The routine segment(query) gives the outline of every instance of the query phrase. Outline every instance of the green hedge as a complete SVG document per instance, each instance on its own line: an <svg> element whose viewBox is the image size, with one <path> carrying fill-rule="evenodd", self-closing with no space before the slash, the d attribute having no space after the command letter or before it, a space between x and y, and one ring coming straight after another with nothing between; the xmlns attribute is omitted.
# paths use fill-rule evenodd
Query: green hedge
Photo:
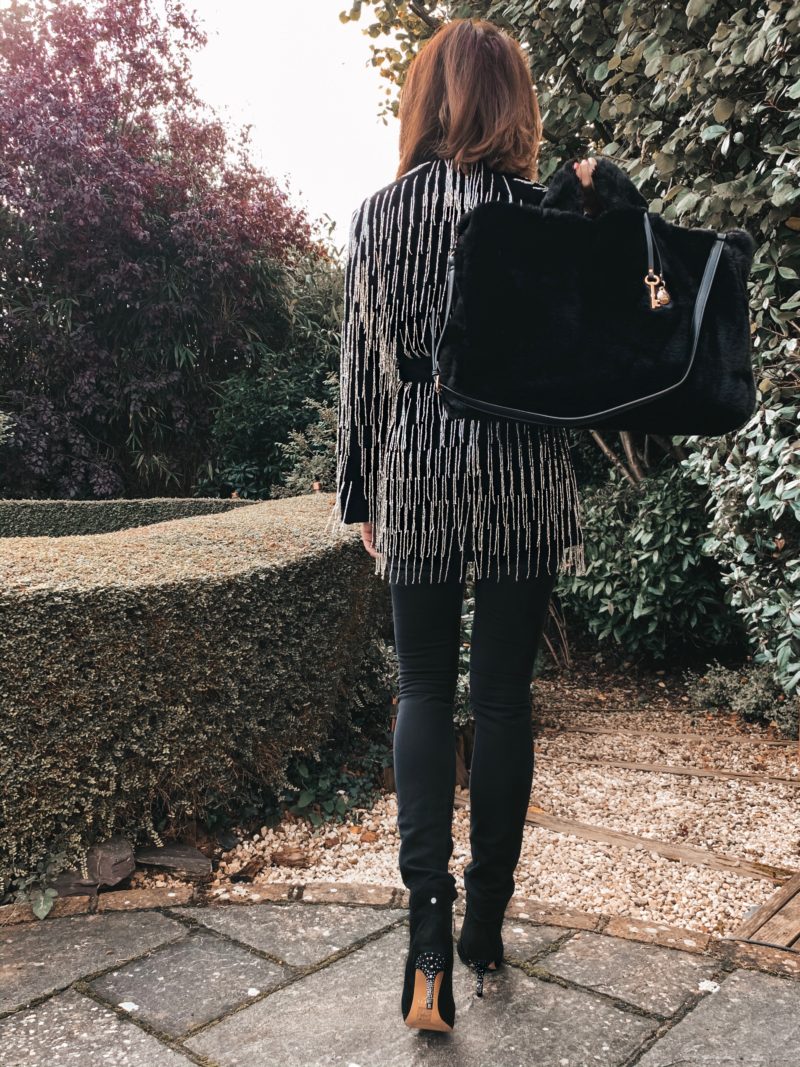
<svg viewBox="0 0 800 1067"><path fill-rule="evenodd" d="M0 882L0 890L47 857L63 851L71 865L80 864L87 846L119 831L138 843L158 839L151 820L157 807L179 822L235 803L243 793L282 788L292 752L318 753L346 708L375 630L386 626L390 601L357 535L332 539L323 532L333 501L329 493L257 503L212 516L202 516L101 535L5 539L0 545Z"/></svg>
<svg viewBox="0 0 800 1067"><path fill-rule="evenodd" d="M241 506L249 506L253 501L227 498L150 498L142 499L80 500L40 499L0 499L0 537L57 537L103 533L170 520L217 513Z"/></svg>

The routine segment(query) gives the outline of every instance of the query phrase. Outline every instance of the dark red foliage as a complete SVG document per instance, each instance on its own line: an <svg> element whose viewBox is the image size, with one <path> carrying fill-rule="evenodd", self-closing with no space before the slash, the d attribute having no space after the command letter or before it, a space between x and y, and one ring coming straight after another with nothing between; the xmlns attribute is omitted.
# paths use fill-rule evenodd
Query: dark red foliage
<svg viewBox="0 0 800 1067"><path fill-rule="evenodd" d="M214 384L242 367L262 345L280 345L286 326L279 267L294 250L319 250L305 215L292 207L285 192L250 161L246 132L234 139L197 98L190 80L190 55L206 38L179 2L158 7L150 0L21 0L0 11L0 405L14 417L13 446L0 449L0 495L89 497L187 493L206 454Z"/></svg>

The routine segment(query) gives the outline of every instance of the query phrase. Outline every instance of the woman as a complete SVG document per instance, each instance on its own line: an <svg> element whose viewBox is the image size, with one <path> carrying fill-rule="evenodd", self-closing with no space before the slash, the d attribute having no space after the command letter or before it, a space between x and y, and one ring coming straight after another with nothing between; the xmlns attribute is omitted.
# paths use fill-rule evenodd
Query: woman
<svg viewBox="0 0 800 1067"><path fill-rule="evenodd" d="M503 963L501 925L513 887L534 770L529 685L550 595L559 572L585 573L579 504L565 429L494 420L476 421L449 418L431 380L431 355L443 318L447 257L461 213L487 198L537 205L546 188L535 180L542 122L525 55L517 43L487 21L463 18L442 26L412 61L400 97L400 161L397 178L364 200L352 215L346 266L341 356L335 529L357 522L377 575L389 580L400 677L394 747L401 876L409 892L410 942L400 1003L408 1026L451 1031L456 1016L452 993L454 876L449 872L455 775L453 704L458 671L461 612L467 563L474 566L475 602L470 669L470 695L476 724L470 775L471 861L465 870L466 913L457 947L461 960L475 968L480 996L484 972ZM589 206L593 160L576 164Z"/></svg>

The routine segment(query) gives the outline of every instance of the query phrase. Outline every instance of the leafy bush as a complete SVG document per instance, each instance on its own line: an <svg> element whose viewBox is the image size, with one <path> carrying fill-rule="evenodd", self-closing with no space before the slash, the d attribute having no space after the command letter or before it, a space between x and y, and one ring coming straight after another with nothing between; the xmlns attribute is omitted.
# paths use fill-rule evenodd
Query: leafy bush
<svg viewBox="0 0 800 1067"><path fill-rule="evenodd" d="M282 486L274 489L273 496L290 496L312 491L317 482L321 491L334 491L336 483L336 455L337 407L339 388L338 376L332 372L323 382L323 400L307 399L303 406L313 414L305 429L290 431L288 441L281 445L282 452L291 466Z"/></svg>
<svg viewBox="0 0 800 1067"><path fill-rule="evenodd" d="M13 426L13 420L10 415L0 410L0 446L6 444L11 438Z"/></svg>
<svg viewBox="0 0 800 1067"><path fill-rule="evenodd" d="M284 277L285 305L288 310L287 338L279 351L261 345L254 364L221 384L212 433L214 458L206 475L198 481L197 493L227 495L235 489L241 497L262 499L311 492L314 480L320 480L325 491L335 490L335 426L330 411L337 409L338 385L334 370L338 365L341 319L342 279L341 266L312 255L292 256Z"/></svg>
<svg viewBox="0 0 800 1067"><path fill-rule="evenodd" d="M57 553L48 537L31 544L14 538L0 539L0 565L6 577L0 599L0 895L11 878L27 877L38 862L61 851L78 863L91 845L119 832L136 844L178 834L195 818L221 820L248 798L286 787L285 770L294 752L308 760L337 746L345 751L359 733L350 727L383 701L375 677L373 639L388 628L387 590L374 580L360 540L347 538L340 545L319 549L329 509L325 500L305 497L241 505L218 514L178 519L151 526L59 539Z"/></svg>
<svg viewBox="0 0 800 1067"><path fill-rule="evenodd" d="M703 493L676 467L667 467L633 485L612 469L605 485L585 490L585 527L587 570L585 576L562 576L558 591L576 618L601 641L612 640L629 652L646 652L660 659L688 644L711 647L732 642L741 629L732 610L724 605L718 565L702 551L705 521Z"/></svg>
<svg viewBox="0 0 800 1067"><path fill-rule="evenodd" d="M769 400L739 433L732 446L727 440L698 443L682 465L697 483L709 487L711 519L702 550L721 563L721 579L728 592L728 597L746 629L756 665L766 665L787 695L800 693L800 433L800 413L795 400L787 402L773 391Z"/></svg>
<svg viewBox="0 0 800 1067"><path fill-rule="evenodd" d="M393 759L389 717L390 699L396 690L397 666L395 649L381 636L376 636L369 643L363 663L324 748L314 753L298 752L291 757L285 772L286 784L279 791L244 795L237 814L239 818L269 825L279 822L285 809L306 818L316 827L326 820L342 822L353 808L369 808L383 785L383 769L392 765Z"/></svg>
<svg viewBox="0 0 800 1067"><path fill-rule="evenodd" d="M701 707L728 709L739 714L746 720L773 723L787 736L797 736L800 697L787 698L780 685L776 682L774 672L770 666L766 664L733 669L715 661L703 673L685 672L687 694L692 702Z"/></svg>
<svg viewBox="0 0 800 1067"><path fill-rule="evenodd" d="M154 0L59 0L53 3L19 0L0 9L0 85L4 105L0 112L0 314L0 402L15 419L12 443L0 452L0 492L5 496L91 498L161 495L167 486L178 495L190 495L199 469L208 463L214 386L256 362L263 350L284 351L291 314L281 282L292 250L329 259L329 250L314 237L305 214L293 208L286 191L252 162L246 132L234 137L195 94L189 76L192 54L206 38L180 4L155 5Z"/></svg>

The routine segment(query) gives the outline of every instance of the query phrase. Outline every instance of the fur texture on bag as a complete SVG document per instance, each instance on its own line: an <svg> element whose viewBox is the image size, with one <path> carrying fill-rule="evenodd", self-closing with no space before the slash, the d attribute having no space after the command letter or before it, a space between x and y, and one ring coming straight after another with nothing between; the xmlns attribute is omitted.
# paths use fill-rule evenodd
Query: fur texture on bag
<svg viewBox="0 0 800 1067"><path fill-rule="evenodd" d="M643 215L648 203L623 171L605 158L599 158L592 177L601 205L595 217L584 216L581 186L570 161L556 172L543 198L535 206L498 202L481 203L461 218L458 228L452 307L438 353L441 384L489 402L559 417L585 417L584 426L674 434L721 434L740 427L755 408L747 284L756 242L745 229L728 229L707 302L693 368L685 383L663 397L617 415L589 418L595 413L654 392L680 380L688 365L695 298L716 233L710 229L679 227L650 212L651 227L661 256L662 278L671 298L670 305L651 310L649 289L644 280L648 267ZM489 418L443 389L444 402L452 415L469 419Z"/></svg>

